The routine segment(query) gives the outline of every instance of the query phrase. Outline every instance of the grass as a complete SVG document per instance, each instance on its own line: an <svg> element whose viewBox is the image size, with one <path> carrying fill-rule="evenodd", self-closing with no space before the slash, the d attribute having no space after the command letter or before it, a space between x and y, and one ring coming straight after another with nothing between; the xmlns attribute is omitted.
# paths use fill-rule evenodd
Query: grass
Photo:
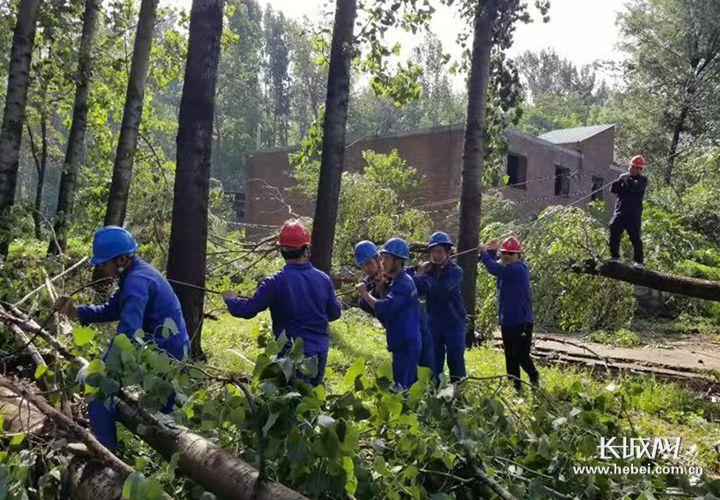
<svg viewBox="0 0 720 500"><path fill-rule="evenodd" d="M596 379L586 370L571 367L541 366L542 385L548 397L565 401L574 400L579 393L606 394L610 397L622 397L627 411L625 422L619 422L624 428L635 429L638 436L681 437L683 450L688 454L684 459L688 465L702 465L711 475L720 476L720 459L714 445L720 441L720 409L717 404L702 398L677 384L661 382L652 377L643 375L627 375L606 379ZM325 384L331 390L339 390L345 371L359 357L364 358L370 370L391 357L386 349L384 331L374 320L356 308L345 312L342 319L331 324L332 345L330 350ZM223 314L218 321L210 321L205 324L203 342L209 363L222 369L246 374L252 370L252 362L260 351L257 341L259 335L270 335L269 314L264 313L253 320L242 320ZM468 373L480 378L504 373L504 356L500 350L484 346L468 350L466 354ZM517 398L507 383L497 393L511 404L518 415L532 418L533 397Z"/></svg>

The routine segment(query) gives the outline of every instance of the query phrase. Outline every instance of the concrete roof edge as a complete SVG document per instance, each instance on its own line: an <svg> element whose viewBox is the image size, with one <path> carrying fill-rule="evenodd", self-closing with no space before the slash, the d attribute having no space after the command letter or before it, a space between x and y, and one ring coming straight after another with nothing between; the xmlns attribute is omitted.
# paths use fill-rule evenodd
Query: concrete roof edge
<svg viewBox="0 0 720 500"><path fill-rule="evenodd" d="M511 134L522 138L562 152L580 159L585 158L582 153L572 150L551 142L521 131L515 128L507 128L505 131L506 134Z"/></svg>

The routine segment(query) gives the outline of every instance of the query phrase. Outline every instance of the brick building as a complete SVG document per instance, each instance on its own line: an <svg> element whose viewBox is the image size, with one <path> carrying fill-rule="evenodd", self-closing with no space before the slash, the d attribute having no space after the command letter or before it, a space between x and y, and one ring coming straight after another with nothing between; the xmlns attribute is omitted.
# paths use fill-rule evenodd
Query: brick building
<svg viewBox="0 0 720 500"><path fill-rule="evenodd" d="M618 176L619 168L613 163L615 124L555 130L537 137L512 129L506 131L509 152L506 159L507 186L489 187L488 191L499 190L503 196L515 202L520 215L533 216L549 205L563 205L586 197L580 205L596 198L605 198L609 208L614 203L607 187L591 196L589 194ZM464 129L461 125L425 129L399 134L364 138L347 147L345 159L345 170L356 171L363 169L362 152L369 149L382 154L397 149L401 157L424 178L413 201L413 205L434 204L431 214L438 229L454 232L461 180L461 163ZM287 189L293 184L287 156L293 150L285 148L261 151L249 156L247 163L247 179L245 189L244 222L259 225L278 225L288 217L290 206L293 213L313 217L315 200L302 199ZM249 227L248 235L259 234L265 231Z"/></svg>

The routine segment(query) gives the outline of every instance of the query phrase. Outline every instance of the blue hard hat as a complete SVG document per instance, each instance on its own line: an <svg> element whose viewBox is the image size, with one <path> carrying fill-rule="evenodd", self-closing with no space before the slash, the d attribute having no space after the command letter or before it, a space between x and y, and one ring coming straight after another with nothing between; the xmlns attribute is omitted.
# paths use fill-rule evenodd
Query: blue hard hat
<svg viewBox="0 0 720 500"><path fill-rule="evenodd" d="M438 245L447 245L451 246L453 245L452 241L450 237L446 232L439 231L432 234L429 240L428 244L428 248L432 248Z"/></svg>
<svg viewBox="0 0 720 500"><path fill-rule="evenodd" d="M381 253L388 253L398 258L405 260L409 259L409 246L406 241L400 238L392 238L384 244L382 248Z"/></svg>
<svg viewBox="0 0 720 500"><path fill-rule="evenodd" d="M95 232L93 240L93 255L89 263L94 266L100 265L121 255L134 254L138 246L130 233L126 230L117 226L107 226Z"/></svg>
<svg viewBox="0 0 720 500"><path fill-rule="evenodd" d="M375 257L379 256L378 250L375 244L370 241L364 240L357 243L354 249L354 253L356 264L360 265Z"/></svg>

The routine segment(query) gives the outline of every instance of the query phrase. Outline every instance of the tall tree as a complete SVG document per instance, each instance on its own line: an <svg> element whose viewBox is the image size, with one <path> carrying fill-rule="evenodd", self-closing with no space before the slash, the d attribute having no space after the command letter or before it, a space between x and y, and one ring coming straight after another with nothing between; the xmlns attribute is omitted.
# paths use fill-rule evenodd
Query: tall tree
<svg viewBox="0 0 720 500"><path fill-rule="evenodd" d="M46 103L43 103L40 112L39 123L40 121L40 143L39 150L33 135L31 127L27 124L28 135L30 143L31 152L36 166L37 174L37 179L33 209L33 216L35 236L38 240L42 238L41 224L42 214L42 198L46 172L47 172L48 146L48 111L46 107Z"/></svg>
<svg viewBox="0 0 720 500"><path fill-rule="evenodd" d="M326 55L321 51L318 38L306 28L312 23L305 17L301 23L291 22L288 28L289 44L291 48L290 54L292 87L291 100L291 111L297 137L297 142L301 141L316 116L326 94L327 72L327 65L323 63Z"/></svg>
<svg viewBox="0 0 720 500"><path fill-rule="evenodd" d="M266 65L268 96L271 103L270 112L272 120L270 146L286 146L288 137L290 102L289 49L287 40L286 21L282 12L275 13L269 4L265 13L265 50L267 58Z"/></svg>
<svg viewBox="0 0 720 500"><path fill-rule="evenodd" d="M134 45L131 67L128 82L121 129L114 163L113 174L104 224L121 226L124 222L132 174L133 162L137 145L138 131L142 116L145 87L149 66L155 22L157 14L158 0L142 0Z"/></svg>
<svg viewBox="0 0 720 500"><path fill-rule="evenodd" d="M627 65L627 78L631 87L645 90L651 95L644 97L642 105L649 107L648 97L652 99L656 113L655 122L665 124L661 131L667 139L664 179L667 184L672 181L674 165L679 152L679 145L684 133L698 138L713 129L707 115L715 113L717 100L720 96L718 77L720 68L720 0L636 0L626 5L626 10L619 15L618 19L621 35L621 47L631 55Z"/></svg>
<svg viewBox="0 0 720 500"><path fill-rule="evenodd" d="M215 94L223 21L223 0L193 0L190 16L188 50L179 116L179 125L177 139L177 156L170 242L167 270L169 278L202 287L205 283L206 251L208 228L208 209ZM174 285L192 341L193 356L202 356L201 340L204 294L202 290Z"/></svg>
<svg viewBox="0 0 720 500"><path fill-rule="evenodd" d="M561 57L553 49L536 52L527 51L517 58L517 64L522 75L527 89L526 96L530 100L534 101L548 94L556 96L575 96L580 98L588 104L594 104L596 100L596 89L597 71L594 64L590 64L579 67L567 59ZM597 96L602 99L604 95Z"/></svg>
<svg viewBox="0 0 720 500"><path fill-rule="evenodd" d="M490 59L493 43L493 31L498 12L498 0L479 0L475 6L472 56L468 82L468 101L462 160L462 173L458 246L458 253L466 252L458 256L458 263L464 272L462 291L465 306L471 318L468 330L468 344L474 343L474 315L476 299L477 273L477 252L470 251L478 246L479 241L481 206L481 189L483 154L486 137L486 110L491 64Z"/></svg>
<svg viewBox="0 0 720 500"><path fill-rule="evenodd" d="M8 75L8 83L3 115L2 128L0 132L0 257L7 257L11 238L11 211L14 201L19 163L19 155L23 123L25 115L29 82L29 73L35 35L36 23L40 0L21 0L18 5L17 19L14 31Z"/></svg>
<svg viewBox="0 0 720 500"><path fill-rule="evenodd" d="M326 98L320 172L312 235L313 252L311 258L314 265L325 272L330 271L342 172L344 167L344 158L346 127L350 85L350 65L353 54L353 29L357 13L357 0L337 0L332 39Z"/></svg>
<svg viewBox="0 0 720 500"><path fill-rule="evenodd" d="M65 251L67 244L68 219L72 212L78 173L82 160L87 122L89 85L92 71L92 54L93 40L97 31L98 20L101 0L86 0L78 58L78 65L75 96L71 126L68 138L68 142L60 184L54 229L55 237L51 238L48 250L49 255Z"/></svg>
<svg viewBox="0 0 720 500"><path fill-rule="evenodd" d="M487 154L503 148L503 131L506 125L506 114L509 108L517 105L519 98L517 87L519 76L513 65L506 60L505 53L512 43L516 22L531 22L526 3L519 0L479 0L475 2L461 3L461 15L473 23L473 37L468 83L468 102L462 161L462 174L458 247L458 264L463 268L464 276L462 289L463 299L470 316L468 324L467 339L468 344L475 343L474 318L476 300L477 254L481 216L481 186L483 181L490 182L497 178L498 155ZM548 21L547 12L550 3L545 0L538 0L536 4L544 22Z"/></svg>

